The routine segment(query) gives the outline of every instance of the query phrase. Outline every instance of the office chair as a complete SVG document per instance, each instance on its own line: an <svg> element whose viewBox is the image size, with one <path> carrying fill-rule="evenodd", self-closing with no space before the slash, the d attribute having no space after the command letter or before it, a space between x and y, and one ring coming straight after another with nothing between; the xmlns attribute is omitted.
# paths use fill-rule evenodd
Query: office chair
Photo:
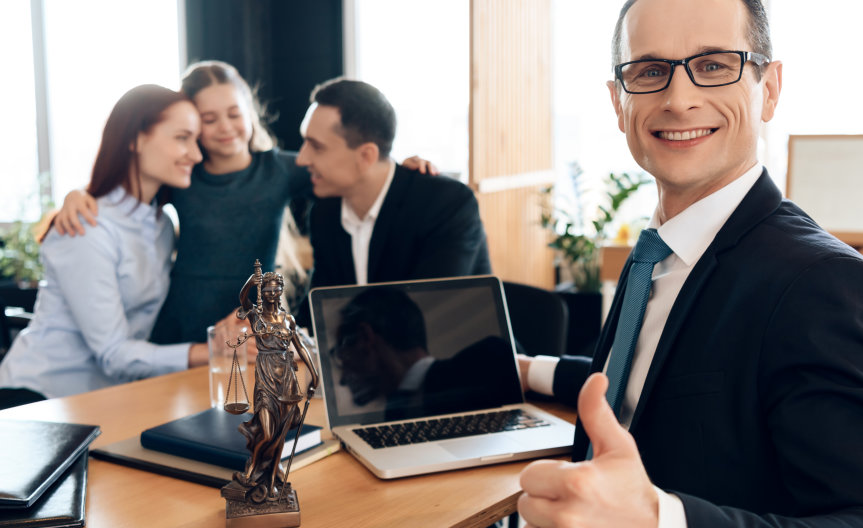
<svg viewBox="0 0 863 528"><path fill-rule="evenodd" d="M29 322L33 312L38 288L19 288L15 283L0 284L0 363L11 346L13 335L13 330L16 332L26 327ZM46 399L44 395L25 388L0 388L0 410ZM24 313L6 317L6 307L24 308Z"/></svg>
<svg viewBox="0 0 863 528"><path fill-rule="evenodd" d="M47 399L43 394L24 388L0 388L0 410L45 400Z"/></svg>
<svg viewBox="0 0 863 528"><path fill-rule="evenodd" d="M555 292L523 284L503 281L505 296L514 338L520 346L519 352L532 356L539 355L560 356L566 352L568 329L568 309L562 298Z"/></svg>
<svg viewBox="0 0 863 528"><path fill-rule="evenodd" d="M32 316L36 299L38 288L19 288L16 284L0 285L0 360L11 345L13 334L13 330L17 332L27 326ZM6 307L16 307L23 308L24 313L9 317L6 314Z"/></svg>

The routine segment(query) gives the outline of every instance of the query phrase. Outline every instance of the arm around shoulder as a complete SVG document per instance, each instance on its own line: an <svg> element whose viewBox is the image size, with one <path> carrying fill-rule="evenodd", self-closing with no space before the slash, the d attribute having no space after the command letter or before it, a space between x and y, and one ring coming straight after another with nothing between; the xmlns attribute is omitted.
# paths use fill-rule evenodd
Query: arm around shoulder
<svg viewBox="0 0 863 528"><path fill-rule="evenodd" d="M98 215L98 205L96 199L83 190L72 190L66 196L63 206L54 219L53 226L59 235L65 235L74 236L77 234L84 235L85 231L81 221L81 217L91 226L97 226L96 216Z"/></svg>

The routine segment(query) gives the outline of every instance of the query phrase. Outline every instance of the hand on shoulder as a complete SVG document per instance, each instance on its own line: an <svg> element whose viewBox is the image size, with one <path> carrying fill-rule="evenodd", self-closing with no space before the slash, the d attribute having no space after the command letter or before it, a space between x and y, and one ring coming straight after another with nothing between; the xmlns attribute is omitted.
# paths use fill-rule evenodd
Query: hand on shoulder
<svg viewBox="0 0 863 528"><path fill-rule="evenodd" d="M85 235L85 229L80 219L82 216L88 224L95 227L97 224L96 217L98 214L98 205L96 199L83 190L72 190L66 196L62 207L55 217L53 223L53 227L59 235L67 235L74 237L76 234Z"/></svg>
<svg viewBox="0 0 863 528"><path fill-rule="evenodd" d="M415 170L423 174L428 174L434 176L439 175L439 170L433 163L418 156L414 155L404 160L401 165L411 170Z"/></svg>

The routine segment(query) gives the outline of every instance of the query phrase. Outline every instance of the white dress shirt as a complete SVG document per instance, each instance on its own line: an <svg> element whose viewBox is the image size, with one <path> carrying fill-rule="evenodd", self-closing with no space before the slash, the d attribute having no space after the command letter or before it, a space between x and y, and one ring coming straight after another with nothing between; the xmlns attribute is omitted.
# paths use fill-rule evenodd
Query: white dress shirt
<svg viewBox="0 0 863 528"><path fill-rule="evenodd" d="M343 197L341 203L341 222L344 229L351 237L351 246L356 280L358 285L364 285L368 283L368 262L370 241L373 233L375 223L394 176L395 168L395 162L389 159L389 170L382 189L366 215L361 220Z"/></svg>
<svg viewBox="0 0 863 528"><path fill-rule="evenodd" d="M0 365L0 387L29 388L50 397L66 396L151 376L187 369L189 344L158 346L148 342L154 323L167 294L174 234L171 222L165 215L157 216L156 206L140 203L120 187L98 200L98 225L80 237L61 236L52 230L42 245L41 256L45 269L45 284L39 288L33 321L16 338L7 356Z"/></svg>
<svg viewBox="0 0 863 528"><path fill-rule="evenodd" d="M671 255L655 265L653 272L653 283L635 350L620 413L621 424L628 430L667 318L678 295L689 274L722 227L746 195L762 173L762 165L756 164L740 177L724 187L696 202L660 226L657 208L647 227L657 229L659 235L672 251ZM528 384L532 390L550 395L557 358L539 356L539 360L532 363L528 375ZM660 527L686 526L682 503L678 498L658 490L660 498ZM609 366L607 360L604 370Z"/></svg>

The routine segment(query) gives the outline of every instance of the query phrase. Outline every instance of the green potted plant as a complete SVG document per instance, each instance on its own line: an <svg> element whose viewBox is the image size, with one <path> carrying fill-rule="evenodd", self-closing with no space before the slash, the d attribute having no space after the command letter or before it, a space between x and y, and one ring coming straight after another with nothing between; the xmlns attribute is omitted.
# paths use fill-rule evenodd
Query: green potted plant
<svg viewBox="0 0 863 528"><path fill-rule="evenodd" d="M39 244L34 233L35 224L17 220L8 228L0 234L0 239L3 245L0 249L0 275L13 279L20 288L35 288L42 277L43 271L39 257L40 253Z"/></svg>
<svg viewBox="0 0 863 528"><path fill-rule="evenodd" d="M553 185L543 189L543 200L541 218L541 225L551 232L552 237L549 246L559 251L562 260L561 265L566 266L572 278L575 290L579 292L601 292L600 270L600 249L609 237L607 232L624 202L629 198L642 186L653 181L643 175L633 176L627 173L618 174L610 173L604 182L606 188L605 203L600 203L595 211L588 211L583 203L580 177L583 171L575 162L572 167L571 178L575 195L575 203L566 208L552 206Z"/></svg>

